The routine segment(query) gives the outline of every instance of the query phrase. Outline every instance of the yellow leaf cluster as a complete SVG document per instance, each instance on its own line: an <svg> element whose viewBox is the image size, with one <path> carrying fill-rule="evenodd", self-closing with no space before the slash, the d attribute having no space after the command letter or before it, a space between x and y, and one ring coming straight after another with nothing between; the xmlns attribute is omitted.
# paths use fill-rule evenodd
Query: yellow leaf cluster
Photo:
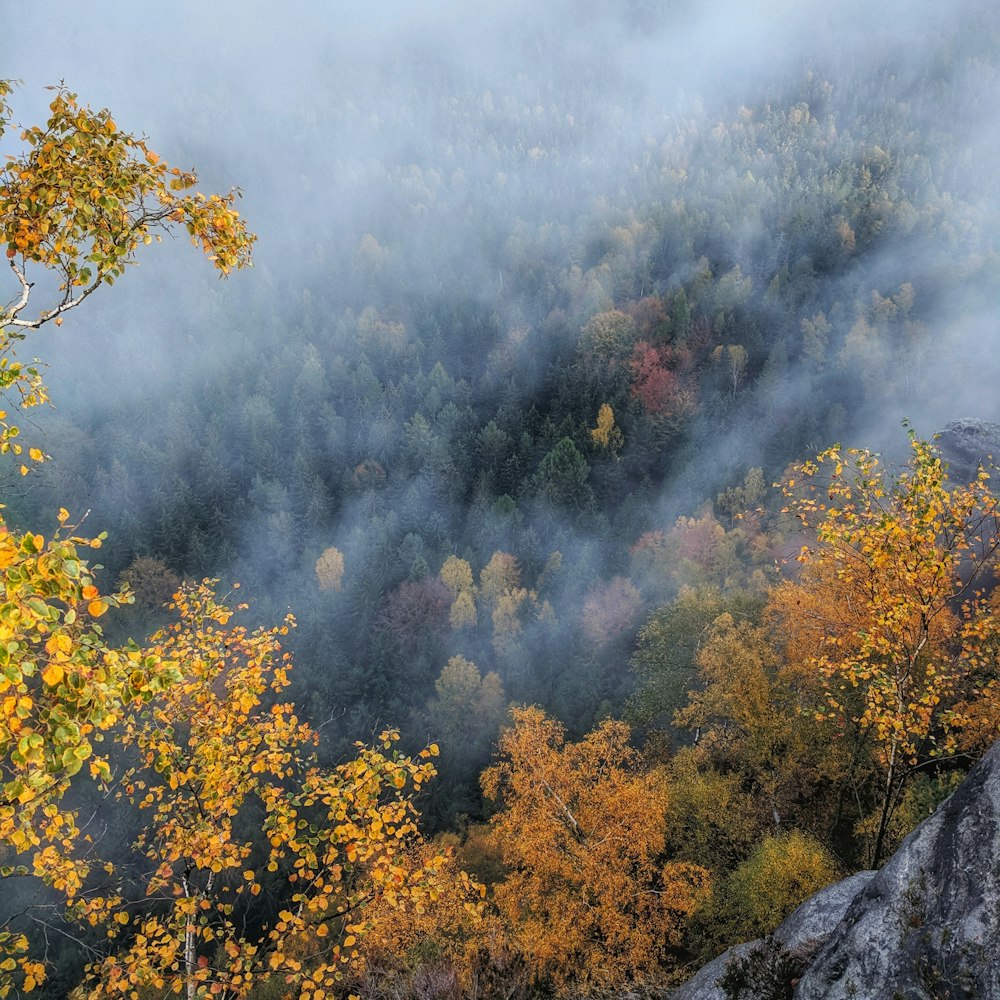
<svg viewBox="0 0 1000 1000"><path fill-rule="evenodd" d="M596 425L590 432L591 438L595 445L615 455L625 442L621 431L616 424L613 409L608 403L603 403L599 410Z"/></svg>
<svg viewBox="0 0 1000 1000"><path fill-rule="evenodd" d="M22 148L0 165L0 246L21 290L18 298L0 307L0 392L23 411L49 400L38 366L26 366L14 358L13 349L25 329L35 329L49 321L61 324L64 313L77 306L100 286L113 284L133 261L138 247L181 224L222 274L249 264L254 235L248 231L235 206L239 190L223 195L192 192L197 176L166 165L148 147L144 139L120 130L106 109L95 111L79 103L75 94L59 86L50 104L48 122L21 131ZM39 269L55 279L56 293L46 308L27 313ZM22 455L18 427L0 410L0 454ZM0 80L0 135L9 121L10 82ZM46 461L43 451L35 446L26 450L32 464ZM22 464L19 471L26 476L30 466ZM52 282L41 282L38 287L52 287Z"/></svg>
<svg viewBox="0 0 1000 1000"><path fill-rule="evenodd" d="M106 761L95 755L95 745L111 727L117 725L130 705L146 702L173 678L171 671L152 656L133 660L125 653L109 648L94 617L118 602L116 597L100 597L89 567L78 550L94 540L64 534L62 526L49 540L38 534L10 532L0 518L0 587L4 596L0 610L0 853L26 856L32 873L73 901L80 891L91 864L73 855L79 834L74 815L59 804L71 781L86 763L92 776L102 781L110 775ZM20 973L24 990L29 978L37 983L43 978L37 969L30 974L13 936L0 937L0 988L11 985L10 971Z"/></svg>
<svg viewBox="0 0 1000 1000"><path fill-rule="evenodd" d="M150 818L138 844L148 857L152 873L143 889L147 897L167 901L144 917L140 935L127 934L112 956L91 966L85 997L126 994L156 979L168 990L246 998L264 982L284 983L294 996L333 995L346 973L360 964L362 943L377 926L373 911L418 911L464 884L446 870L443 856L422 850L412 794L434 775L435 744L413 758L397 751L398 733L387 729L373 746L356 745L356 757L331 769L318 767L313 749L319 737L279 695L288 686L289 656L281 650L280 638L295 623L251 631L232 620L236 611L217 600L211 580L181 589L174 603L179 621L151 639L150 656L179 664L181 676L142 717L127 721L122 741L139 759L125 780L131 798ZM284 908L257 934L246 928L244 897L258 894L266 872L280 874L289 886ZM247 833L246 816L262 816L265 850L261 856ZM121 903L109 898L104 908L114 911Z"/></svg>
<svg viewBox="0 0 1000 1000"><path fill-rule="evenodd" d="M449 615L450 622L453 628L458 629L475 626L477 622L477 614L475 601L478 591L475 585L472 568L467 561L453 555L446 558L438 576L452 595L453 601Z"/></svg>
<svg viewBox="0 0 1000 1000"><path fill-rule="evenodd" d="M879 457L868 451L834 447L796 468L783 487L789 513L795 516L811 540L799 550L800 576L782 583L773 593L769 613L785 637L788 656L814 673L822 687L823 702L817 715L834 723L844 735L860 733L883 775L884 794L875 833L874 860L878 861L883 839L907 776L923 762L955 750L972 719L966 707L980 702L990 678L991 649L1000 635L1000 618L977 586L991 568L1000 540L1000 510L984 470L968 485L952 485L935 446L911 434L911 461L894 476L881 467ZM980 713L974 726L983 727Z"/></svg>

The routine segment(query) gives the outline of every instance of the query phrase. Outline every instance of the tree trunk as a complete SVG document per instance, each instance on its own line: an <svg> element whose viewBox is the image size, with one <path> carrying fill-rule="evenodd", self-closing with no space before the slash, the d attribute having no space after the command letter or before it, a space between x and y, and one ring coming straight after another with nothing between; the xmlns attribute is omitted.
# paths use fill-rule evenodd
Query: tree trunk
<svg viewBox="0 0 1000 1000"><path fill-rule="evenodd" d="M887 773L879 822L871 862L871 868L878 869L881 862L885 840L890 820L895 810L898 800L905 774L901 778L897 757L898 748L897 743L893 740L890 752L889 767Z"/></svg>

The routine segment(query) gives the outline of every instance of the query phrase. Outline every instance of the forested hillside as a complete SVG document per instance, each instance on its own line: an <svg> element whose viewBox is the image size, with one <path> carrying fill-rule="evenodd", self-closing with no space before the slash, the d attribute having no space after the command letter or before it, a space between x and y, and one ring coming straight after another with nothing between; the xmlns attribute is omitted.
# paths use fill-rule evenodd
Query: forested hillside
<svg viewBox="0 0 1000 1000"><path fill-rule="evenodd" d="M59 777L60 824L38 840L4 838L6 983L83 996L339 996L524 996L673 982L732 942L771 931L810 892L859 867L877 866L998 736L997 507L986 472L949 476L932 435L959 416L996 420L997 187L1000 16L990 3L818 6L755 15L732 4L500 4L485 12L391 10L342 18L296 3L281 18L181 4L182 54L125 5L95 45L124 53L112 68L70 53L45 11L25 13L0 74L26 81L8 97L0 210L11 276L1 295L7 365L41 356L51 402L17 420L25 447L4 473L8 595L21 594L57 524L74 524L75 545L106 531L99 573L60 548L71 569L47 597L72 612L65 651L43 627L27 642L35 659L108 649L146 671L105 691L116 749L91 778ZM47 258L28 169L18 127L45 122L60 78L88 104L115 112L106 134L148 134L185 181L193 159L212 189L241 184L240 216L256 233L255 268L218 285L180 241L127 247L143 264L39 332L18 327L19 274L46 267L31 296L49 310L53 277L84 287L54 247ZM250 254L219 215L204 223L166 202L151 237L182 223L227 271ZM25 719L1 730L9 808L22 804L13 770L33 764ZM114 884L16 856L46 843L61 855L101 857ZM49 206L126 196L91 173L84 188L53 188ZM185 940L183 900L201 899L209 934ZM72 631L81 601L102 603L98 633ZM57 925L51 909L68 894L75 923ZM188 858L174 898L166 869ZM84 848L87 815L106 833ZM129 153L156 171L145 144ZM190 872L212 873L194 894Z"/></svg>

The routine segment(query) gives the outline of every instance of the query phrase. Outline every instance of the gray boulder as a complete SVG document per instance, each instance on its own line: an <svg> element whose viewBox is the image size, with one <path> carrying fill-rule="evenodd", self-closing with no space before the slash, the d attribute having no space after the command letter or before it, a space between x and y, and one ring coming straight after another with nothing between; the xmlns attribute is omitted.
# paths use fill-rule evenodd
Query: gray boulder
<svg viewBox="0 0 1000 1000"><path fill-rule="evenodd" d="M974 478L981 463L987 470L1000 462L1000 424L973 418L965 418L948 423L937 435L937 444L943 457L949 466L949 479L954 484L971 482Z"/></svg>
<svg viewBox="0 0 1000 1000"><path fill-rule="evenodd" d="M786 950L799 952L814 951L827 940L857 896L876 876L876 871L862 871L825 888L800 905L777 929L773 936Z"/></svg>
<svg viewBox="0 0 1000 1000"><path fill-rule="evenodd" d="M794 995L797 1000L920 1000L924 998L1000 998L1000 830L1000 747L997 743L950 798L903 842L897 853L853 901L836 930L804 970Z"/></svg>
<svg viewBox="0 0 1000 1000"><path fill-rule="evenodd" d="M670 1000L726 1000L725 995L718 983L731 963L744 957L758 945L761 941L754 941L739 944L732 947L701 968L695 976L670 995Z"/></svg>
<svg viewBox="0 0 1000 1000"><path fill-rule="evenodd" d="M748 983L767 983L767 987L749 987L741 996L764 1000L782 996L794 982L794 1000L1000 1000L1000 742L996 743L948 800L908 836L881 872L862 872L827 888L801 905L778 929L771 939L739 945L717 958L672 995L672 1000L726 1000L718 981L730 966L751 971L743 979ZM779 984L775 969L787 976Z"/></svg>
<svg viewBox="0 0 1000 1000"><path fill-rule="evenodd" d="M818 892L803 903L778 927L773 936L784 951L798 955L810 955L825 942L857 895L877 873L865 871L855 874ZM705 966L690 980L671 995L671 1000L725 1000L725 995L718 982L730 964L745 957L764 944L763 939L735 945Z"/></svg>

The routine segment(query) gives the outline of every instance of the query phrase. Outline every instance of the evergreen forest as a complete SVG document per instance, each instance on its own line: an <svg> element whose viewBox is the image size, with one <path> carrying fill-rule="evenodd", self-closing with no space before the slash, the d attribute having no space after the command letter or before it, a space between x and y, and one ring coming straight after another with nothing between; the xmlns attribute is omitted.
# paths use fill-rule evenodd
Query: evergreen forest
<svg viewBox="0 0 1000 1000"><path fill-rule="evenodd" d="M1000 501L989 478L1000 439L998 382L1000 10L988 1L740 5L679 0L562 0L349 11L339 5L181 4L159 13L114 1L94 24L75 24L55 2L7 14L0 75L0 500L0 998L520 998L663 994L733 943L769 934L803 899L852 872L879 867L1000 736Z"/></svg>

